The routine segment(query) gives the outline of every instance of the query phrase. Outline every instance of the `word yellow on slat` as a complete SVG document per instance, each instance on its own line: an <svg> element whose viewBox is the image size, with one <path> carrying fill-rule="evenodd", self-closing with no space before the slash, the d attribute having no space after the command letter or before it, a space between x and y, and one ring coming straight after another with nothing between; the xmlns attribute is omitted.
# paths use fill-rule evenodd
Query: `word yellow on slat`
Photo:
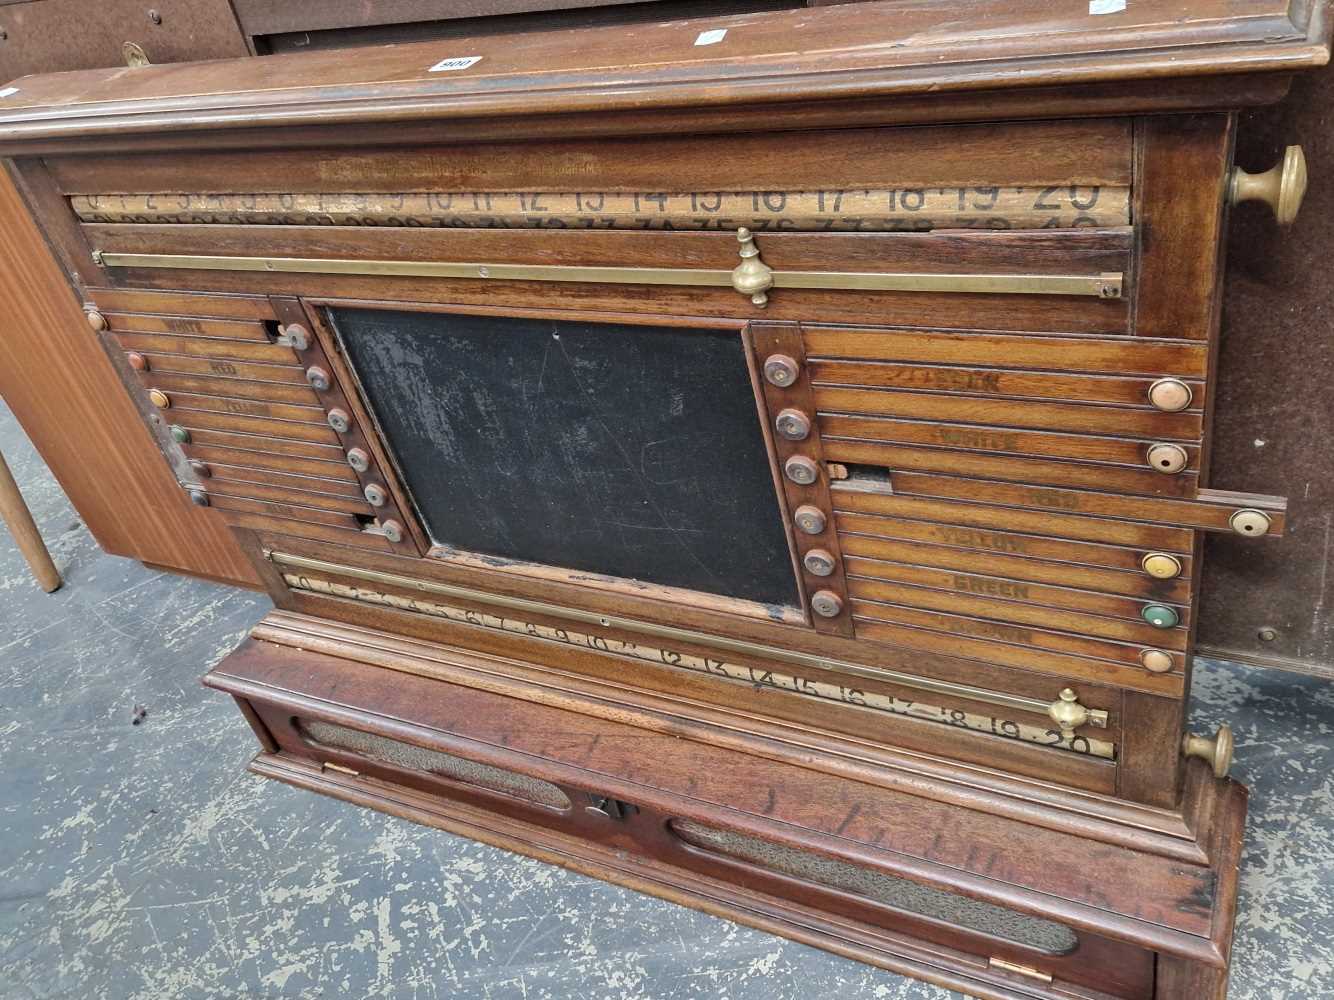
<svg viewBox="0 0 1334 1000"><path fill-rule="evenodd" d="M824 681L745 666L687 652L643 644L476 611L405 596L385 593L298 574L284 573L284 581L295 590L392 607L483 628L494 629L631 657L661 665L707 674L751 685L760 685L819 699L843 703L890 714L927 720L967 730L1035 743L1102 759L1115 759L1115 747L1112 743L1044 727L870 692Z"/></svg>
<svg viewBox="0 0 1334 1000"><path fill-rule="evenodd" d="M1126 187L1045 186L1041 187L973 187L811 191L653 192L547 192L325 193L256 193L252 194L164 193L77 195L70 200L80 220L92 223L375 226L388 227L628 230L713 230L881 232L945 229L1018 229L1128 226L1130 193Z"/></svg>

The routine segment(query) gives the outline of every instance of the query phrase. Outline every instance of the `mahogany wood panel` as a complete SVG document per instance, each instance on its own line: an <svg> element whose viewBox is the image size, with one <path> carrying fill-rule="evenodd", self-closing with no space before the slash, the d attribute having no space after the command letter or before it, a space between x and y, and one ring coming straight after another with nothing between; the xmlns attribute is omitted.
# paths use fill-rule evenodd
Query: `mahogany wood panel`
<svg viewBox="0 0 1334 1000"><path fill-rule="evenodd" d="M72 296L65 280L20 201L7 174L0 170L0 255L8 262L0 271L0 294L8 304L0 329L0 391L97 541L107 551L178 571L255 587L258 579L217 514L193 506L177 483Z"/></svg>

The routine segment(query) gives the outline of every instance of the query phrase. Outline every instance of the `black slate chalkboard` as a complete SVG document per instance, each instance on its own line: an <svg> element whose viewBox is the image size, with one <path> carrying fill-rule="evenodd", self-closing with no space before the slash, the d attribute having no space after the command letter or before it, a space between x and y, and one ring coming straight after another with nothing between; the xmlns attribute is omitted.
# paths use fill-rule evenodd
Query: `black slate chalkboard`
<svg viewBox="0 0 1334 1000"><path fill-rule="evenodd" d="M441 545L509 560L532 562L786 606L797 604L795 579L742 344L736 332L339 307L328 314L430 536Z"/></svg>

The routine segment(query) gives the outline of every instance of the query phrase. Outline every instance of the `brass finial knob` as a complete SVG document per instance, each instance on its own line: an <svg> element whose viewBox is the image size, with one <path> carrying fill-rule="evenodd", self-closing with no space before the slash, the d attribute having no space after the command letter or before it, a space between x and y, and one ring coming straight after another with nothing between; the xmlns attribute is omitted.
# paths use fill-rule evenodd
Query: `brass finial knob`
<svg viewBox="0 0 1334 1000"><path fill-rule="evenodd" d="M749 296L753 304L763 308L767 303L767 291L773 287L773 271L760 258L760 252L749 229L742 227L737 232L737 237L740 244L739 253L742 262L732 271L732 285L737 292Z"/></svg>
<svg viewBox="0 0 1334 1000"><path fill-rule="evenodd" d="M1308 177L1304 153L1299 145L1291 145L1286 148L1282 162L1268 171L1253 174L1234 166L1228 199L1233 204L1254 200L1264 201L1271 206L1280 224L1287 225L1295 220L1307 189Z"/></svg>
<svg viewBox="0 0 1334 1000"><path fill-rule="evenodd" d="M1076 692L1067 687L1059 693L1058 699L1049 706L1048 712L1051 719L1063 733L1069 733L1086 725L1092 725L1104 729L1108 722L1108 715L1106 711L1090 709L1080 704Z"/></svg>
<svg viewBox="0 0 1334 1000"><path fill-rule="evenodd" d="M1218 730L1214 738L1210 738L1187 733L1183 739L1182 752L1186 757L1198 757L1210 763L1215 776L1220 779L1226 777L1233 759L1234 741L1230 727L1224 724Z"/></svg>

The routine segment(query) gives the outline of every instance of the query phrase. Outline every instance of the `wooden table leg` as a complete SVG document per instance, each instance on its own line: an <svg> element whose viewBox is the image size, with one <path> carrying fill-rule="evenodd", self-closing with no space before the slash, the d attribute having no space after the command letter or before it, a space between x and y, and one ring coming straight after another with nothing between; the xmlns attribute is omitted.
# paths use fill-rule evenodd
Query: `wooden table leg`
<svg viewBox="0 0 1334 1000"><path fill-rule="evenodd" d="M7 524L17 544L18 549L27 561L39 585L48 593L56 590L62 583L61 578L39 533L30 511L2 454L0 454L0 516Z"/></svg>

